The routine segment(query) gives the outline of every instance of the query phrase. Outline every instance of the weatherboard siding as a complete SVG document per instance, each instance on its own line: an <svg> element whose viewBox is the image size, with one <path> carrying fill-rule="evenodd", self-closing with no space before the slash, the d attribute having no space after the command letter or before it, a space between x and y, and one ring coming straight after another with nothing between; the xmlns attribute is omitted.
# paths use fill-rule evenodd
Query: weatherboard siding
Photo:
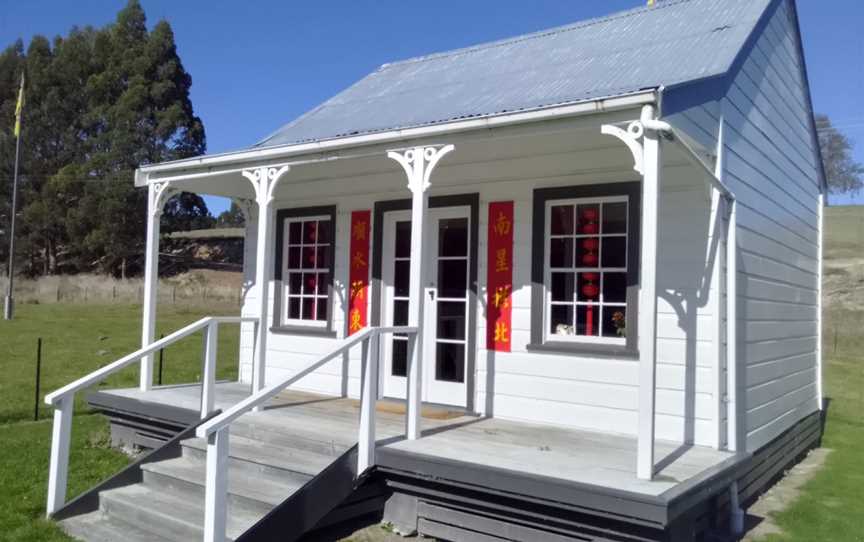
<svg viewBox="0 0 864 542"><path fill-rule="evenodd" d="M739 363L744 365L745 430L748 450L757 450L819 406L816 387L818 235L819 164L816 159L807 92L794 17L788 1L775 2L774 10L740 62L738 71L729 79L729 89L722 103L726 159L725 180L738 197L739 295L742 320L739 327Z"/></svg>
<svg viewBox="0 0 864 542"><path fill-rule="evenodd" d="M489 353L485 348L485 315L480 302L477 311L474 406L477 412L507 419L633 435L637 434L638 360L531 351L531 237L533 194L535 188L637 180L628 152L612 138L602 140L610 147L589 153L565 148L549 149L547 156L511 156L503 152L499 160L462 163L441 168L432 179L432 195L480 193L478 284L481 300L485 298L487 213L489 201L513 200L515 204L514 243L514 285L511 353ZM671 240L660 245L661 286L669 291L658 303L657 438L710 445L713 441L714 412L711 302L715 289L705 282L705 255L710 238L708 228L709 195L691 165L674 164L668 167L661 195L661 238ZM292 206L337 205L334 329L341 338L345 331L345 288L348 278L348 222L352 209L372 209L375 202L409 197L400 172L394 169L392 175L358 178L349 177L316 183L314 190L300 185L290 200L277 200L276 208ZM332 347L337 339L272 333L268 337L267 383L272 383L293 375ZM341 393L346 382L349 396L359 395L360 364L358 348L347 365L347 379L343 379L343 362L336 360L299 382L296 388L335 395ZM252 331L242 336L243 363L241 373L246 380L251 373ZM243 314L257 312L254 287L245 298ZM501 146L510 153L519 152L519 146ZM278 284L272 283L270 307ZM247 270L247 278L254 278L254 271Z"/></svg>

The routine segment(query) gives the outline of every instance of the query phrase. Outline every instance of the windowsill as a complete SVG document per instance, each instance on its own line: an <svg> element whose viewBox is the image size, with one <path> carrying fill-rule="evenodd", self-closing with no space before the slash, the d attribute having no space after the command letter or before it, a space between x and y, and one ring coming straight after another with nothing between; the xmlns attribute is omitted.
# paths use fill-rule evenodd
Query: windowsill
<svg viewBox="0 0 864 542"><path fill-rule="evenodd" d="M619 359L636 360L640 359L638 351L629 349L625 346L602 344L594 344L560 341L547 341L540 344L528 344L525 348L529 351L568 354L577 354L606 357Z"/></svg>
<svg viewBox="0 0 864 542"><path fill-rule="evenodd" d="M327 328L322 328L310 326L298 326L284 325L282 326L273 326L269 329L271 333L279 334L305 336L328 338L337 338L337 332Z"/></svg>

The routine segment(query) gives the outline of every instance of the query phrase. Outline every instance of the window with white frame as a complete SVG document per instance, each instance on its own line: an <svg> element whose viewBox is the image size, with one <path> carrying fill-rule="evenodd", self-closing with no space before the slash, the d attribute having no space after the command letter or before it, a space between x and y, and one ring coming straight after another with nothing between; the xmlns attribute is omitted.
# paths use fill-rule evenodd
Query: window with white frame
<svg viewBox="0 0 864 542"><path fill-rule="evenodd" d="M321 327L327 327L330 304L330 291L333 251L333 226L331 216L302 216L285 218L283 225L283 267L282 271L283 283L283 323L290 325L299 325Z"/></svg>
<svg viewBox="0 0 864 542"><path fill-rule="evenodd" d="M630 201L627 195L608 196L546 201L544 282L545 290L544 340L602 343L620 345L626 344L628 303L627 298L629 262L628 258L631 229L628 223Z"/></svg>

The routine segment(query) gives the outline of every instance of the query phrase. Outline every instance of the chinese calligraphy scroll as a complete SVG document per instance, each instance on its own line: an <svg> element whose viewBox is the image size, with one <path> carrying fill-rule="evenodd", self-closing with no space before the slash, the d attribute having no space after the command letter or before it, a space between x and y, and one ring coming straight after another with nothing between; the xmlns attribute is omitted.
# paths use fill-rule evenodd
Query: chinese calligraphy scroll
<svg viewBox="0 0 864 542"><path fill-rule="evenodd" d="M351 220L351 227L349 273L350 290L349 295L348 334L349 336L364 328L367 324L369 285L369 267L370 233L371 211L367 210L352 211Z"/></svg>
<svg viewBox="0 0 864 542"><path fill-rule="evenodd" d="M487 349L496 351L511 352L511 336L513 257L513 235L514 202L489 202L487 274Z"/></svg>

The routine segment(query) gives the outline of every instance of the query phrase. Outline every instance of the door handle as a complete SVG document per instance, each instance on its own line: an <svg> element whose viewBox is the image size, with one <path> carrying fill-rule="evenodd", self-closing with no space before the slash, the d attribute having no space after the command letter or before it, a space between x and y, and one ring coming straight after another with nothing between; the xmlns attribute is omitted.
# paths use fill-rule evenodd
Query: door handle
<svg viewBox="0 0 864 542"><path fill-rule="evenodd" d="M435 299L435 290L433 289L429 289L428 292L430 299L430 300L434 301Z"/></svg>

